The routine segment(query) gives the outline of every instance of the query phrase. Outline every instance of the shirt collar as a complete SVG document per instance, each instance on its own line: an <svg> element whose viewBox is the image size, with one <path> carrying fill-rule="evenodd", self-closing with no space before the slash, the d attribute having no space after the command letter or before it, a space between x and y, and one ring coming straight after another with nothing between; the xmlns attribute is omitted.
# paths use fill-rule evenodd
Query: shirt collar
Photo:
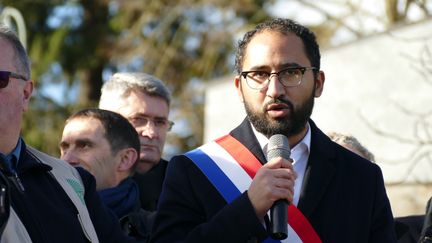
<svg viewBox="0 0 432 243"><path fill-rule="evenodd" d="M20 157L20 155L22 144L21 138L19 138L15 147L9 154L4 154L0 153L3 156L9 161L11 161L14 157L14 161L18 161Z"/></svg>
<svg viewBox="0 0 432 243"><path fill-rule="evenodd" d="M4 170L9 172L12 173L16 173L16 170L19 158L20 157L21 147L22 141L21 143L21 138L19 138L16 146L15 147L9 154L5 155L1 153L0 152L0 156L4 158L6 164L3 164Z"/></svg>
<svg viewBox="0 0 432 243"><path fill-rule="evenodd" d="M18 162L20 157L21 150L22 144L22 140L23 139L19 138L17 144L15 148L8 156L15 157L16 160L14 161Z"/></svg>
<svg viewBox="0 0 432 243"><path fill-rule="evenodd" d="M292 153L297 152L303 152L303 151L309 154L311 141L311 129L308 121L307 124L307 132L306 134L301 141L292 148L291 149ZM267 147L269 140L265 135L257 131L253 125L252 123L251 126L254 134L257 139L260 146L265 155L267 151Z"/></svg>

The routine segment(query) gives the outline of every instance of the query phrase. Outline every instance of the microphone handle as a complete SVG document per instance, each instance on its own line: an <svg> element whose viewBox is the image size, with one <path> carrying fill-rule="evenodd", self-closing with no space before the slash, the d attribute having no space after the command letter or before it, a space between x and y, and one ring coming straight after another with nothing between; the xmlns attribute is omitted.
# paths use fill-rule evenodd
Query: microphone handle
<svg viewBox="0 0 432 243"><path fill-rule="evenodd" d="M282 240L287 238L288 234L287 230L288 204L287 200L285 200L281 199L276 201L271 208L271 237L276 240Z"/></svg>

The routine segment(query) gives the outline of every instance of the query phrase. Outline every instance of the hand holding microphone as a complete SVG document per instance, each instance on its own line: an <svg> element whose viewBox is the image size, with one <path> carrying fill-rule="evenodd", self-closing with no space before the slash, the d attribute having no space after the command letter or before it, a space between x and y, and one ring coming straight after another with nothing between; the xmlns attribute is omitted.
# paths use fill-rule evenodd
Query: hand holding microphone
<svg viewBox="0 0 432 243"><path fill-rule="evenodd" d="M273 239L280 240L287 238L288 234L287 228L288 210L288 201L284 199L280 199L275 202L271 208L271 236ZM281 134L276 134L270 137L267 150L267 158L269 161L275 158L280 157L291 161L290 157L291 153L287 137Z"/></svg>
<svg viewBox="0 0 432 243"><path fill-rule="evenodd" d="M262 166L255 176L247 193L252 204L259 218L263 218L272 207L275 202L282 199L286 202L292 201L294 193L294 182L296 178L296 175L290 162L289 156L288 141L285 136L279 135L274 138L270 138L270 142L268 146L268 152L271 153L268 157L268 162ZM282 223L287 230L287 221L286 220ZM279 136L285 137L286 141L280 140ZM273 222L272 226L276 226Z"/></svg>

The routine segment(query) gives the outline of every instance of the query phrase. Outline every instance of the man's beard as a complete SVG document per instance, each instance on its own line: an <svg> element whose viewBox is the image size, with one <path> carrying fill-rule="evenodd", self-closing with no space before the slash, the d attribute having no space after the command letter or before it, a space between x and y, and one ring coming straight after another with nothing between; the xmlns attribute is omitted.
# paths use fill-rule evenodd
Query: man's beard
<svg viewBox="0 0 432 243"><path fill-rule="evenodd" d="M302 132L306 124L312 113L313 108L314 104L314 97L313 92L310 97L296 109L294 109L294 105L290 101L280 98L274 99L265 104L260 112L253 111L246 101L244 103L245 109L249 120L258 132L262 133L268 138L275 134L282 134L288 137L298 134ZM290 114L285 117L279 119L275 119L268 117L266 110L269 105L274 104L280 104L282 103L288 105L290 110Z"/></svg>

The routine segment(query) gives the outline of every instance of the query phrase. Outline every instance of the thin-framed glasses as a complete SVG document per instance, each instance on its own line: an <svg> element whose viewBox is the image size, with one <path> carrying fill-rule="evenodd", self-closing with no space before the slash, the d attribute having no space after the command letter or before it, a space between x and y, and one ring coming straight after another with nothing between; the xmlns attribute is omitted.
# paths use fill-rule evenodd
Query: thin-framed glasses
<svg viewBox="0 0 432 243"><path fill-rule="evenodd" d="M241 76L245 79L248 86L252 89L259 90L267 86L272 76L272 75L276 75L279 81L283 86L288 87L292 87L300 85L302 81L304 74L307 70L316 70L316 67L291 67L278 71L280 72L270 72L258 70L256 71L245 71L241 72Z"/></svg>
<svg viewBox="0 0 432 243"><path fill-rule="evenodd" d="M13 72L7 71L0 71L0 89L6 88L8 85L11 77L13 78L20 79L25 81L29 80L27 78L22 75Z"/></svg>
<svg viewBox="0 0 432 243"><path fill-rule="evenodd" d="M157 130L158 129L170 131L172 128L174 124L175 123L165 118L156 118L145 116L135 116L129 118L130 123L135 127L146 127L151 121Z"/></svg>

